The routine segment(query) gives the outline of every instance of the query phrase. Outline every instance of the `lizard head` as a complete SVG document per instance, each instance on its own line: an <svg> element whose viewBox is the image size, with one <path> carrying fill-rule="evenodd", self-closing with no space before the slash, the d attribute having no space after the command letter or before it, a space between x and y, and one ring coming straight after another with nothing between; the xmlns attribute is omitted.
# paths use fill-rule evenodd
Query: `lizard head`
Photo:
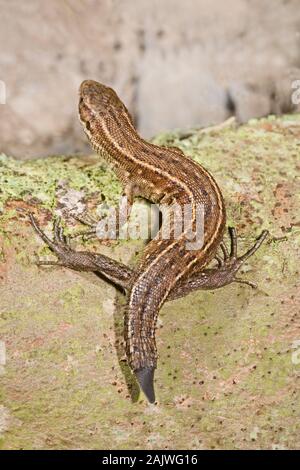
<svg viewBox="0 0 300 470"><path fill-rule="evenodd" d="M105 125L109 121L119 121L124 120L132 124L132 119L127 109L113 89L93 80L86 80L82 82L79 91L79 118L87 135L91 138L99 132L99 127L104 123Z"/></svg>
<svg viewBox="0 0 300 470"><path fill-rule="evenodd" d="M106 86L98 82L91 80L86 80L82 82L79 91L79 115L81 119L85 122L92 117L96 118L97 114L100 118L111 106L115 106L119 100L118 96L113 89Z"/></svg>

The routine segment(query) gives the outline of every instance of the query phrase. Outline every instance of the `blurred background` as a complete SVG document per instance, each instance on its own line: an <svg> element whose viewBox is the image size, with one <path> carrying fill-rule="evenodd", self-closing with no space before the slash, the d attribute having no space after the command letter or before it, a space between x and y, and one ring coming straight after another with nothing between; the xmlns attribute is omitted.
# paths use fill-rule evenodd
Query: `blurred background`
<svg viewBox="0 0 300 470"><path fill-rule="evenodd" d="M36 156L85 152L89 147L77 118L78 87L83 79L94 79L114 87L129 109L141 134L147 138L162 130L205 126L218 123L233 115L242 123L252 117L296 111L298 106L291 104L292 82L300 78L300 0L294 0L183 0L52 0L48 2L40 0L0 0L1 26L0 79L6 87L6 103L0 105L0 151L23 159Z"/></svg>

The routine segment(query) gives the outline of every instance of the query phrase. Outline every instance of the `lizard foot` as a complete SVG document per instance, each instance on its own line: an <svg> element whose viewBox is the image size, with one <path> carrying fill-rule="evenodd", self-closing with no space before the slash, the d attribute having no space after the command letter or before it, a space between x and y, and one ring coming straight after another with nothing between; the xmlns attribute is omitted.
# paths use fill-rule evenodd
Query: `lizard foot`
<svg viewBox="0 0 300 470"><path fill-rule="evenodd" d="M221 242L220 247L222 251L223 257L216 254L215 258L218 263L218 270L223 274L224 280L227 276L227 284L231 282L236 282L246 284L253 288L257 288L256 284L250 281L242 279L236 276L237 273L246 260L254 254L262 244L268 235L270 233L266 230L263 230L252 247L246 251L243 255L239 256L237 254L237 237L236 230L233 226L228 228L230 239L230 253L227 247L223 241Z"/></svg>
<svg viewBox="0 0 300 470"><path fill-rule="evenodd" d="M38 260L36 264L39 266L51 265L56 266L62 266L67 267L73 269L82 269L82 265L79 258L80 254L71 248L69 244L69 238L64 233L60 217L58 217L54 220L53 227L53 240L48 237L40 227L37 221L32 213L29 213L28 215L30 223L35 231L39 236L53 252L54 252L58 259L57 261Z"/></svg>

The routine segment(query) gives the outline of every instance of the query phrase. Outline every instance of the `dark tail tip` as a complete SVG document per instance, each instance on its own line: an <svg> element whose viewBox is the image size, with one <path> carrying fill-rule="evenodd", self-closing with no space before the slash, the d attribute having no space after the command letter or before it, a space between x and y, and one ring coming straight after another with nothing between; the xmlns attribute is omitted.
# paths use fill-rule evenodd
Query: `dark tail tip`
<svg viewBox="0 0 300 470"><path fill-rule="evenodd" d="M150 403L155 403L154 381L154 369L155 368L145 367L135 371L135 374L140 387L143 392Z"/></svg>

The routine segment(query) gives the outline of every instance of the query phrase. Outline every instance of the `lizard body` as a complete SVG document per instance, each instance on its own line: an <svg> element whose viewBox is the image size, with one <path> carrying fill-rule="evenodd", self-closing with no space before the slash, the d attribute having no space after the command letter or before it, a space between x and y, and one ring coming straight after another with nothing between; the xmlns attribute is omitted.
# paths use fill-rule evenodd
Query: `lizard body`
<svg viewBox="0 0 300 470"><path fill-rule="evenodd" d="M157 363L157 355L155 341L155 329L158 312L174 285L190 273L196 264L199 270L212 259L222 239L226 221L224 201L219 187L208 171L176 149L157 146L147 142L138 135L128 111L118 97L114 90L96 82L89 80L83 82L80 88L79 113L81 123L94 149L112 163L113 169L128 191L133 191L132 196L142 196L154 202L175 203L184 209L184 205L191 207L190 229L196 227L196 214L197 204L204 207L204 245L195 250L187 249L187 229L176 238L172 232L169 239L162 239L159 233L149 244L136 271L135 279L129 292L127 318L125 328L126 350L129 363L150 401L155 400L151 384Z"/></svg>

